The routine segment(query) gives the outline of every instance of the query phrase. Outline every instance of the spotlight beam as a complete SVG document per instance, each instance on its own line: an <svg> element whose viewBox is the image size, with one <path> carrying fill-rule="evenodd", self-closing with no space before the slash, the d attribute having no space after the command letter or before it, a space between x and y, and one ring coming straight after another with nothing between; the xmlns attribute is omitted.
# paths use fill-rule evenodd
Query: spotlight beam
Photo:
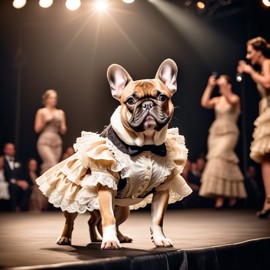
<svg viewBox="0 0 270 270"><path fill-rule="evenodd" d="M202 20L184 12L182 9L171 3L159 0L152 3L174 27L188 42L201 59L210 67L212 60L220 58L220 47L224 47L224 44L232 45L236 46L234 43L228 44L232 41L230 41L220 34L216 32L205 24ZM207 52L211 53L210 58Z"/></svg>

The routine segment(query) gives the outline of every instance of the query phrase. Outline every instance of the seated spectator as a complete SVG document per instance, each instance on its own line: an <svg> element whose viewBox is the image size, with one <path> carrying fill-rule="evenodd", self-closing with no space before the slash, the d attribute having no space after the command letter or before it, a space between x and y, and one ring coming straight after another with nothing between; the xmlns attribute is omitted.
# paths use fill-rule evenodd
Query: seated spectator
<svg viewBox="0 0 270 270"><path fill-rule="evenodd" d="M264 199L264 194L262 181L259 181L260 177L258 177L256 169L254 165L250 165L247 170L246 177L245 185L247 192L248 196L247 201L249 207L254 208L260 208L263 203Z"/></svg>
<svg viewBox="0 0 270 270"><path fill-rule="evenodd" d="M201 177L204 170L206 164L206 160L203 154L202 154L197 158L196 162L197 166L197 170L199 171L200 177Z"/></svg>
<svg viewBox="0 0 270 270"><path fill-rule="evenodd" d="M190 187L191 187L193 191L199 191L201 183L201 171L199 170L197 162L192 162L191 164L191 168L188 177L188 183Z"/></svg>
<svg viewBox="0 0 270 270"><path fill-rule="evenodd" d="M63 160L69 157L75 153L74 149L72 148L74 147L67 147L65 151L62 156L62 160Z"/></svg>
<svg viewBox="0 0 270 270"><path fill-rule="evenodd" d="M29 211L36 212L40 212L46 210L48 210L48 199L43 195L35 181L39 175L38 164L37 160L32 158L28 160L27 165L27 169L25 174L25 178L28 182L32 182L32 191L29 204Z"/></svg>
<svg viewBox="0 0 270 270"><path fill-rule="evenodd" d="M203 197L199 195L199 191L201 186L201 178L205 165L205 159L203 156L199 156L196 160L192 160L190 163L190 167L188 171L187 178L185 178L188 184L191 188L193 191L190 196L189 196L184 200L185 204L186 207L191 208L196 208L211 207L213 203L213 200L206 198Z"/></svg>
<svg viewBox="0 0 270 270"><path fill-rule="evenodd" d="M14 143L6 143L4 146L4 172L5 178L9 185L9 193L10 197L9 204L9 210L14 211L27 211L28 209L29 200L31 195L32 189L32 183L26 181L24 177L24 173L22 164L15 156L16 152Z"/></svg>
<svg viewBox="0 0 270 270"><path fill-rule="evenodd" d="M185 166L182 173L182 177L187 181L188 177L191 167L191 163L189 159L187 159Z"/></svg>
<svg viewBox="0 0 270 270"><path fill-rule="evenodd" d="M10 198L8 186L9 186L7 181L5 180L4 169L4 157L2 156L0 156L0 210L7 210L7 207L8 201Z"/></svg>

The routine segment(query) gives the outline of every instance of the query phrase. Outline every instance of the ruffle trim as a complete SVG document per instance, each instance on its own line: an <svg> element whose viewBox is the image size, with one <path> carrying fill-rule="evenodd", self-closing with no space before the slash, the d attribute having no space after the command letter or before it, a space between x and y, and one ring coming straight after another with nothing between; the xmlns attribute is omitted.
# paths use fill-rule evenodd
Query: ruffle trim
<svg viewBox="0 0 270 270"><path fill-rule="evenodd" d="M215 198L218 196L230 197L241 198L246 198L247 196L243 181L242 182L236 181L229 181L226 179L222 178L218 178L214 176L208 176L202 183L199 193L199 195L203 196L204 197Z"/></svg>
<svg viewBox="0 0 270 270"><path fill-rule="evenodd" d="M181 174L182 173L187 160L188 154L188 149L186 148L184 136L180 135L179 136L179 132L178 128L172 128L168 130L166 143L167 153L166 161L166 166L168 169L169 174L165 175L168 176L175 167L177 171L177 173Z"/></svg>
<svg viewBox="0 0 270 270"><path fill-rule="evenodd" d="M242 182L244 178L242 173L237 163L229 162L227 160L219 159L211 159L207 161L205 168L202 175L202 181L206 181L210 178L218 179L222 179L222 181L235 182Z"/></svg>
<svg viewBox="0 0 270 270"><path fill-rule="evenodd" d="M254 160L256 162L261 163L263 158L266 154L270 153L270 108L269 108L264 112L256 119L254 123L255 127L253 134L253 141L251 142L250 153L250 158Z"/></svg>
<svg viewBox="0 0 270 270"><path fill-rule="evenodd" d="M168 204L172 204L182 200L182 199L186 197L192 193L192 189L188 186L185 180L179 175L173 180L168 182L156 188L157 191L167 190L169 187L169 199ZM153 194L150 194L140 202L136 204L130 206L131 211L132 210L136 210L140 208L144 208L147 204L151 204L153 196Z"/></svg>
<svg viewBox="0 0 270 270"><path fill-rule="evenodd" d="M232 152L226 153L220 153L220 150L211 149L206 156L207 160L211 160L220 159L225 161L223 162L228 162L236 164L239 162L239 158L237 157L236 153Z"/></svg>
<svg viewBox="0 0 270 270"><path fill-rule="evenodd" d="M71 213L78 212L79 214L83 214L87 211L99 210L99 205L98 198L95 193L91 193L85 189L81 189L78 193L77 197L79 198L71 201L67 199L61 194L54 190L51 194L49 198L49 202L58 208L59 207L63 211L67 211Z"/></svg>
<svg viewBox="0 0 270 270"><path fill-rule="evenodd" d="M60 207L63 211L83 213L87 211L92 211L99 208L96 187L98 183L111 188L116 192L120 171L122 179L127 176L131 161L129 156L120 151L109 139L100 137L98 134L90 132L82 132L82 136L78 138L74 146L76 153L47 171L36 180L43 194L49 197L49 202L56 207ZM183 170L187 157L188 151L185 146L184 137L179 135L177 128L168 130L167 140L166 141L167 153L165 169L160 177L161 180L159 184L165 181L166 177L170 175L173 169L175 174L180 174ZM161 188L167 186L170 190L170 196L169 203L173 203L190 194L191 191L184 179L180 180L177 176L173 180L159 186L156 188ZM149 196L140 203L131 207L131 209L137 209L151 203ZM92 170L88 172L88 168Z"/></svg>
<svg viewBox="0 0 270 270"><path fill-rule="evenodd" d="M72 196L70 196L62 190L58 190L57 187L54 190L51 185L49 185L45 178L39 178L39 183L40 187L39 187L43 194L49 197L49 202L58 208L59 207L63 211L67 211L72 213L77 212L81 214L87 211L92 211L99 208L98 197L95 186L89 187L87 182L91 181L92 185L94 181L96 182L110 187L116 190L117 186L114 185L112 181L109 181L107 177L103 179L101 175L100 175L93 181L86 178L82 183L82 187L73 192Z"/></svg>

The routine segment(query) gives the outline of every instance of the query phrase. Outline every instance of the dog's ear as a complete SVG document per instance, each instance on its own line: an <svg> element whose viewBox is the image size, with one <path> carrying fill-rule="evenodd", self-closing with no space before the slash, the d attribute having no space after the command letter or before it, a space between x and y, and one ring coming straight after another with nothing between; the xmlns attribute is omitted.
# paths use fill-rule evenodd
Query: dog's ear
<svg viewBox="0 0 270 270"><path fill-rule="evenodd" d="M173 95L177 90L177 77L178 69L176 63L171 59L165 59L161 64L156 74L155 78L161 80L168 88L171 92Z"/></svg>
<svg viewBox="0 0 270 270"><path fill-rule="evenodd" d="M122 67L121 66L116 64L113 64L108 68L107 73L107 78L111 89L111 93L114 98L118 100L120 100L122 93L125 87L132 79L128 72Z"/></svg>

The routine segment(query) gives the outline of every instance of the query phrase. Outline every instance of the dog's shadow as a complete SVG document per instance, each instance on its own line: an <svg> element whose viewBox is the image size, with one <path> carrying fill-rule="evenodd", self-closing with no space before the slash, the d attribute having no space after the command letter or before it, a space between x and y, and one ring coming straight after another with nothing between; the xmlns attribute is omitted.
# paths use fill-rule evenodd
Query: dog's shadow
<svg viewBox="0 0 270 270"><path fill-rule="evenodd" d="M57 252L65 253L69 255L73 255L76 256L77 260L82 261L97 260L106 258L111 259L118 259L122 258L140 256L159 253L175 250L175 248L164 248L142 249L138 249L123 247L121 249L111 250L105 250L100 248L101 243L95 242L97 243L90 243L85 246L79 246L75 245L67 246L60 246L53 248L48 248L44 250L47 250Z"/></svg>

